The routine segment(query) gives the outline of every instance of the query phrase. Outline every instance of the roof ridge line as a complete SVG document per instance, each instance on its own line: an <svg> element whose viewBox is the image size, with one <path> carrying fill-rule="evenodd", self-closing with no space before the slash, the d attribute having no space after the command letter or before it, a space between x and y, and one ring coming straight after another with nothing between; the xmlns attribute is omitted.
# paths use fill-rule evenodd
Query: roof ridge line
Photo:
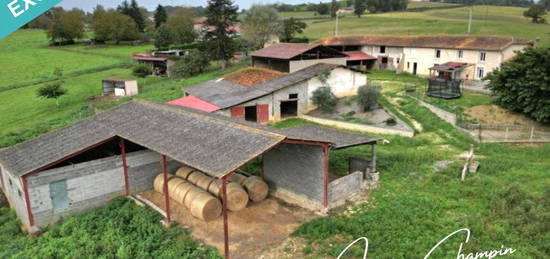
<svg viewBox="0 0 550 259"><path fill-rule="evenodd" d="M249 126L235 122L227 120L223 120L210 116L186 109L183 109L179 107L168 105L158 103L139 99L135 99L131 102L140 103L146 105L152 106L155 108L162 109L168 111L187 114L193 116L197 118L206 119L222 125L232 124L235 128L239 128L245 130L265 135L269 135L286 138L286 136L277 133L259 129Z"/></svg>

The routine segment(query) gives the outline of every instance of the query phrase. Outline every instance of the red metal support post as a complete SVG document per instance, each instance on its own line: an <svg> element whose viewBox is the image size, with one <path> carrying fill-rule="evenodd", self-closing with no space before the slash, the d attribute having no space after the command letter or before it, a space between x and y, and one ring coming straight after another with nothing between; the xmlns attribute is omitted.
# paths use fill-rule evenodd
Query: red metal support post
<svg viewBox="0 0 550 259"><path fill-rule="evenodd" d="M330 145L327 144L323 145L324 164L323 169L323 203L324 211L322 212L328 212L328 193L329 173L329 146Z"/></svg>
<svg viewBox="0 0 550 259"><path fill-rule="evenodd" d="M125 143L123 138L120 138L119 145L121 153L122 163L124 176L125 188L125 194L126 196L130 195L129 185L128 172L127 161L126 156Z"/></svg>
<svg viewBox="0 0 550 259"><path fill-rule="evenodd" d="M225 259L230 259L229 250L229 240L228 225L227 204L227 179L228 175L227 175L223 177L222 178L222 207L224 226L224 255Z"/></svg>
<svg viewBox="0 0 550 259"><path fill-rule="evenodd" d="M171 223L170 201L168 190L168 181L167 162L166 155L162 155L161 160L161 166L164 177L164 183L163 190L165 198L166 216L166 221L168 224Z"/></svg>
<svg viewBox="0 0 550 259"><path fill-rule="evenodd" d="M34 226L34 220L32 212L28 189L27 176L23 176L22 179L22 185L26 206L27 212L28 214L29 226L32 227Z"/></svg>

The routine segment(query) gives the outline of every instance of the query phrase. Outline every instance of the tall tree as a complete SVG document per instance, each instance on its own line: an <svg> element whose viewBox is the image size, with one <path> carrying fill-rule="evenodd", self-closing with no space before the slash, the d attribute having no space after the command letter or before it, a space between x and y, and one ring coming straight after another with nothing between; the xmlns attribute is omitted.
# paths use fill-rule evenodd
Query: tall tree
<svg viewBox="0 0 550 259"><path fill-rule="evenodd" d="M293 37L294 39L294 35L298 33L302 33L303 31L307 26L307 24L293 17L290 18L283 21L283 28L281 34L281 40L284 42L289 42Z"/></svg>
<svg viewBox="0 0 550 259"><path fill-rule="evenodd" d="M541 0L537 3L543 6L546 10L550 10L550 0Z"/></svg>
<svg viewBox="0 0 550 259"><path fill-rule="evenodd" d="M545 23L546 21L544 18L544 17L547 13L546 9L541 5L537 4L536 4L532 6L522 14L526 17L531 18L532 22L535 23Z"/></svg>
<svg viewBox="0 0 550 259"><path fill-rule="evenodd" d="M136 1L132 0L129 4L127 0L125 0L117 7L117 11L123 14L127 15L133 19L137 26L138 31L140 32L144 32L145 24L145 20L141 11Z"/></svg>
<svg viewBox="0 0 550 259"><path fill-rule="evenodd" d="M93 18L91 26L93 31L94 31L95 39L100 40L115 40L117 45L123 40L132 40L137 39L138 35L135 22L128 16L113 10L105 11L104 9L100 9L96 8L94 11Z"/></svg>
<svg viewBox="0 0 550 259"><path fill-rule="evenodd" d="M155 34L155 40L154 44L157 49L160 50L165 50L169 48L172 43L172 37L169 29L166 24L162 24L157 30Z"/></svg>
<svg viewBox="0 0 550 259"><path fill-rule="evenodd" d="M75 39L82 38L84 35L84 25L81 19L80 12L73 10L67 12L60 8L56 8L52 10L52 15L47 27L47 35L50 40L50 42L54 44L59 43L59 41L72 41Z"/></svg>
<svg viewBox="0 0 550 259"><path fill-rule="evenodd" d="M488 86L492 91L496 102L503 107L510 110L523 113L543 123L550 123L550 76L550 65L550 48L527 48L523 52L517 53L517 56L511 60L502 64L500 68L495 70L486 77L489 82Z"/></svg>
<svg viewBox="0 0 550 259"><path fill-rule="evenodd" d="M231 0L208 0L208 5L206 9L206 18L205 25L207 26L211 26L212 30L208 30L205 36L205 40L207 41L207 48L210 50L211 58L222 61L222 71L226 68L228 62L233 56L235 49L234 43L230 36L234 32L232 28L238 20L238 7L234 5Z"/></svg>
<svg viewBox="0 0 550 259"><path fill-rule="evenodd" d="M253 5L246 13L243 19L242 23L243 35L245 39L255 44L255 47L263 48L265 43L274 36L278 36L281 31L281 20L279 14L275 8L264 5Z"/></svg>
<svg viewBox="0 0 550 259"><path fill-rule="evenodd" d="M166 22L168 18L166 10L163 6L159 4L156 9L154 15L155 24L155 28L159 28L161 24L165 23Z"/></svg>
<svg viewBox="0 0 550 259"><path fill-rule="evenodd" d="M359 18L363 15L367 8L366 1L367 0L355 0L355 5L354 14Z"/></svg>
<svg viewBox="0 0 550 259"><path fill-rule="evenodd" d="M337 14L339 8L339 4L336 0L332 0L331 4L331 8L330 13L332 18L335 18Z"/></svg>
<svg viewBox="0 0 550 259"><path fill-rule="evenodd" d="M317 13L321 15L325 15L329 13L330 9L328 5L329 4L327 4L320 2L317 6L316 4L316 9Z"/></svg>
<svg viewBox="0 0 550 259"><path fill-rule="evenodd" d="M191 43L196 39L197 35L193 29L195 13L195 10L191 8L177 8L168 18L166 25L169 30L171 35L172 43L176 44L180 44Z"/></svg>

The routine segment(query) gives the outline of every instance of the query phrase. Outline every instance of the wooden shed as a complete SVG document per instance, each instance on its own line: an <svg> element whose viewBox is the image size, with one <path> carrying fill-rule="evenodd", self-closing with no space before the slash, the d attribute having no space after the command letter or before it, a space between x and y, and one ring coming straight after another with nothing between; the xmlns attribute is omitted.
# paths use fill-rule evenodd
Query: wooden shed
<svg viewBox="0 0 550 259"><path fill-rule="evenodd" d="M137 81L132 79L107 78L107 79L102 80L103 95L109 95L113 94L116 96L130 96L137 95L139 91Z"/></svg>

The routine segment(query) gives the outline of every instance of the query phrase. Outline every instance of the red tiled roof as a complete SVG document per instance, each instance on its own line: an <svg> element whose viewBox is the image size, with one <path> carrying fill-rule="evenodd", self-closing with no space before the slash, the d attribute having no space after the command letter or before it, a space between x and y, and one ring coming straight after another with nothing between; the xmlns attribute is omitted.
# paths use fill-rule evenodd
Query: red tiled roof
<svg viewBox="0 0 550 259"><path fill-rule="evenodd" d="M461 49L490 50L501 50L512 44L528 44L527 40L512 37L494 36L470 35L348 35L346 36L336 36L328 37L317 42L325 46L338 46L363 45L384 46L407 47L442 48Z"/></svg>
<svg viewBox="0 0 550 259"><path fill-rule="evenodd" d="M461 62L447 62L443 64L440 65L442 66L446 66L450 67L457 68L467 65L467 63Z"/></svg>
<svg viewBox="0 0 550 259"><path fill-rule="evenodd" d="M367 54L361 51L350 51L346 52L342 52L348 56L347 60L350 61L369 60L376 60L377 58Z"/></svg>
<svg viewBox="0 0 550 259"><path fill-rule="evenodd" d="M264 48L254 52L250 55L257 57L263 57L283 59L289 59L299 55L319 46L319 44L294 43L293 43L281 43L275 44Z"/></svg>
<svg viewBox="0 0 550 259"><path fill-rule="evenodd" d="M218 106L214 105L203 100L192 95L190 95L185 97L173 100L168 102L168 104L186 107L207 112L212 112L216 111L220 109Z"/></svg>
<svg viewBox="0 0 550 259"><path fill-rule="evenodd" d="M283 73L276 71L261 68L249 67L251 68L246 68L225 76L224 79L225 80L245 86L250 87L273 79L283 74Z"/></svg>

